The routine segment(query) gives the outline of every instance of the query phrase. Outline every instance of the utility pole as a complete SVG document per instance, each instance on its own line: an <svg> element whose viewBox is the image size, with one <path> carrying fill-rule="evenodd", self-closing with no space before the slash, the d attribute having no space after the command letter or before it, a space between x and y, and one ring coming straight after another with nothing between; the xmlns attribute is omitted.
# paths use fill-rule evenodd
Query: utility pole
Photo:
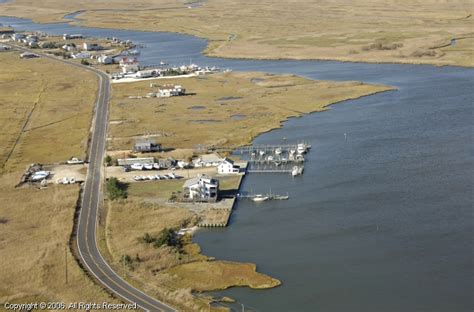
<svg viewBox="0 0 474 312"><path fill-rule="evenodd" d="M67 247L66 245L64 249L65 263L65 284L68 284L68 274L67 257Z"/></svg>

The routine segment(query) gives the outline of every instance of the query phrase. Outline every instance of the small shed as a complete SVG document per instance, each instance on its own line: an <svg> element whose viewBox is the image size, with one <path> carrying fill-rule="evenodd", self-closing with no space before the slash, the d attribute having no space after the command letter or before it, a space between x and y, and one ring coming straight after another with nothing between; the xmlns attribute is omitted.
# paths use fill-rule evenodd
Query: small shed
<svg viewBox="0 0 474 312"><path fill-rule="evenodd" d="M139 141L134 144L133 149L134 152L143 152L141 153L148 152L157 152L161 151L161 145L151 141Z"/></svg>

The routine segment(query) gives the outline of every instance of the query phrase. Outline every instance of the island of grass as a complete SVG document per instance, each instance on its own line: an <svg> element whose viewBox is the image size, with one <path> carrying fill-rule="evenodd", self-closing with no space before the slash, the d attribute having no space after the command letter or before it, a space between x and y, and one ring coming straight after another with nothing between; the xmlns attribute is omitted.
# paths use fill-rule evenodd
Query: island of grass
<svg viewBox="0 0 474 312"><path fill-rule="evenodd" d="M393 89L387 86L366 84L359 82L339 82L317 81L289 75L276 75L261 73L244 73L230 72L188 78L144 81L132 83L112 84L112 92L108 150L129 150L136 139L144 136L153 137L165 147L180 149L192 149L199 145L236 147L248 144L258 135L281 126L284 121L291 117L299 117L305 114L328 109L329 105L339 102ZM128 97L143 96L158 89L160 84L178 84L186 88L187 95L167 98L145 98L137 99ZM150 82L157 86L150 88Z"/></svg>

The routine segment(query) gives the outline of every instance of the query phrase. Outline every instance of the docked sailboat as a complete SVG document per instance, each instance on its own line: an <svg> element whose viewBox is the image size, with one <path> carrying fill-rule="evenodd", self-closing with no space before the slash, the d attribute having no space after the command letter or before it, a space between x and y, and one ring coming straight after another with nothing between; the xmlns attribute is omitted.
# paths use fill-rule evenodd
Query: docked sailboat
<svg viewBox="0 0 474 312"><path fill-rule="evenodd" d="M258 194L254 196L251 199L255 202L260 202L265 201L269 199L269 196L264 195L260 194Z"/></svg>
<svg viewBox="0 0 474 312"><path fill-rule="evenodd" d="M291 172L292 176L297 176L302 175L303 171L303 167L297 166L295 166L293 167Z"/></svg>

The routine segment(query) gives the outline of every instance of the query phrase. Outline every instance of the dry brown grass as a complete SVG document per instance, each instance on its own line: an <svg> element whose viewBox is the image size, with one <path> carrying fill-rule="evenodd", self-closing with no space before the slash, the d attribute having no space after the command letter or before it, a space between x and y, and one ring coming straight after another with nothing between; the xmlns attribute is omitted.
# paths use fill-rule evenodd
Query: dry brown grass
<svg viewBox="0 0 474 312"><path fill-rule="evenodd" d="M134 1L133 8L125 0L101 1L88 0L79 2L60 0L35 1L31 0L16 0L0 8L0 14L27 17L39 21L61 21L64 14L78 10L89 10L80 16L81 23L90 26L157 31L171 31L197 35L211 40L207 52L211 55L225 57L314 59L328 59L349 61L417 63L448 65L474 66L473 49L473 5L471 0L400 0L396 1L378 0L364 0L355 2L350 0L320 1L294 0L290 2L267 0L258 1L246 0L207 0L201 8L187 9L183 2L170 0ZM431 48L447 43L450 39L463 36L470 37L464 40L467 48L460 51Z"/></svg>
<svg viewBox="0 0 474 312"><path fill-rule="evenodd" d="M176 207L165 207L129 200L109 203L108 208L106 231L108 253L112 256L112 265L124 276L149 293L186 310L207 310L208 299L191 295L191 291L205 291L228 288L234 286L247 286L255 288L267 288L279 285L279 281L255 271L255 265L251 264L222 261L215 261L200 254L199 246L191 242L189 237L184 239L184 246L179 250L169 247L156 248L138 241L146 232L156 236L163 228L177 228L196 224L196 218L189 210ZM125 253L135 259L132 269L124 267L119 260Z"/></svg>
<svg viewBox="0 0 474 312"><path fill-rule="evenodd" d="M293 76L281 76L258 73L222 73L203 77L166 80L156 80L155 83L174 83L183 85L191 95L178 97L164 98L129 99L129 95L145 95L152 91L149 81L113 84L109 133L109 149L123 150L131 147L135 138L152 133L159 136L155 139L166 147L181 148L194 148L197 144L211 145L236 146L250 143L255 136L280 126L283 120L311 112L324 110L333 103L391 89L384 86L378 86L353 82L337 82L315 81ZM234 118L243 114L243 120ZM222 99L226 97L233 97L229 100ZM196 110L196 105L202 109Z"/></svg>
<svg viewBox="0 0 474 312"><path fill-rule="evenodd" d="M61 301L66 303L82 301L89 302L118 302L113 299L87 276L77 264L68 247L79 190L78 186L58 186L52 185L45 189L39 189L34 187L14 188L20 179L21 171L25 165L34 162L50 163L66 159L72 155L83 156L95 97L96 81L93 75L43 58L38 59L20 60L17 52L0 53L0 102L2 109L0 115L0 144L2 148L1 160L2 166L18 135L19 141L0 176L0 249L2 267L0 271L0 302L14 302L18 303L47 301ZM36 102L36 106L25 128L25 133L20 131ZM68 260L68 284L65 283L65 252Z"/></svg>
<svg viewBox="0 0 474 312"><path fill-rule="evenodd" d="M85 274L76 263L73 256L67 247L72 229L74 213L79 190L78 186L51 186L46 189L28 188L15 189L13 185L19 180L19 172L1 175L0 180L0 199L2 203L0 213L0 252L2 256L2 267L0 271L0 302L5 302L52 301L75 302L79 301L90 302L115 301L105 292L91 280ZM65 250L67 250L68 272L68 284L65 283Z"/></svg>
<svg viewBox="0 0 474 312"><path fill-rule="evenodd" d="M93 106L95 101L96 79L93 74L81 69L71 68L59 63L45 58L28 59L20 60L18 52L2 52L0 56L0 102L2 109L0 113L0 144L2 148L0 154L0 167L8 171L21 170L29 163L47 163L63 161L73 156L85 157L85 153ZM10 159L6 159L11 152Z"/></svg>

